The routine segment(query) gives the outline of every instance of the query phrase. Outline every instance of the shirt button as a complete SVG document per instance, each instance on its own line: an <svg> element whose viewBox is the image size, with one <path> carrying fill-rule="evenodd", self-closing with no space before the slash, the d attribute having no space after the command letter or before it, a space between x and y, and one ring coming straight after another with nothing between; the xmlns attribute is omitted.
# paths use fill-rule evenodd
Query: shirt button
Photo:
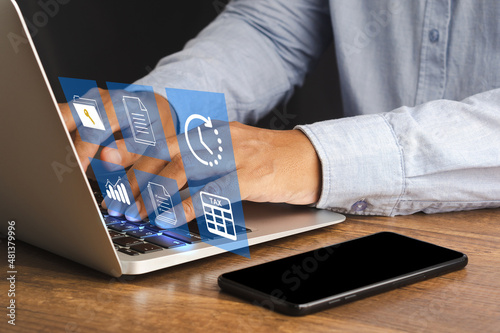
<svg viewBox="0 0 500 333"><path fill-rule="evenodd" d="M429 40L433 43L437 42L439 39L439 31L436 29L431 29L429 33Z"/></svg>
<svg viewBox="0 0 500 333"><path fill-rule="evenodd" d="M352 205L351 210L356 212L360 212L365 210L368 206L367 202L363 200L359 200L361 201L358 201Z"/></svg>

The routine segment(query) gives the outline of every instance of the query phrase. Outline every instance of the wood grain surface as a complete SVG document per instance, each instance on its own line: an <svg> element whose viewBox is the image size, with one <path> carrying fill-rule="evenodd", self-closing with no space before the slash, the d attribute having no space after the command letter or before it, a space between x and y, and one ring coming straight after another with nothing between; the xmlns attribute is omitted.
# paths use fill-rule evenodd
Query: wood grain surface
<svg viewBox="0 0 500 333"><path fill-rule="evenodd" d="M113 278L35 247L20 242L16 243L16 326L7 325L8 283L5 277L7 270L7 247L5 239L1 239L0 248L2 267L1 296L3 312L0 332L289 332L500 332L500 210L494 209L430 215L420 214L396 217L370 217L348 216L344 223L252 247L250 259L228 253L140 276L128 276ZM392 231L462 251L469 256L469 264L465 269L305 317L288 317L256 306L220 291L216 281L218 276L225 272L276 259L380 231Z"/></svg>

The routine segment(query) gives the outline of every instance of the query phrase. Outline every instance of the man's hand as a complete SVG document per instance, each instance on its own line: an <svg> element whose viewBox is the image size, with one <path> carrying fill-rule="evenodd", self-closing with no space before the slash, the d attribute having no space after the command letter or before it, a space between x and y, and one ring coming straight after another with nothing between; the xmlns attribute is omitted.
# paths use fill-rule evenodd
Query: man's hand
<svg viewBox="0 0 500 333"><path fill-rule="evenodd" d="M102 100L106 114L110 124L111 130L116 139L115 141L118 149L108 147L104 147L100 154L100 159L104 161L128 167L137 161L142 156L140 155L128 152L121 131L118 119L115 112L110 94L121 93L117 91L111 91L100 89L93 89L87 94L94 95L98 94ZM85 171L90 164L89 157L94 157L99 148L99 145L86 142L82 140L77 130L77 124L76 124L68 104L62 102L59 106L66 125L73 139L77 154ZM156 103L160 112L160 121L167 137L175 135L175 128L171 121L170 109L167 100L161 96L155 94ZM102 138L103 141L107 138Z"/></svg>
<svg viewBox="0 0 500 333"><path fill-rule="evenodd" d="M308 138L300 130L279 131L262 129L233 122L229 124L235 159L241 199L258 202L284 202L292 204L313 204L319 199L321 188L321 165L315 150ZM169 137L167 142L171 155L171 162L167 163L142 156L133 167L140 170L176 180L180 188L184 187L187 182L186 176L176 137ZM182 202L187 222L196 217L191 197ZM129 171L127 176L131 183L135 198L139 197L139 189L133 172ZM145 218L147 214L144 204L137 200L140 217ZM224 187L223 183L217 187Z"/></svg>
<svg viewBox="0 0 500 333"><path fill-rule="evenodd" d="M280 202L305 205L315 203L319 198L321 187L321 165L315 150L308 138L299 130L280 131L263 129L233 122L229 124L241 199L258 202ZM170 155L171 163L159 158L153 158L128 152L120 128L110 95L114 91L100 90L92 92L100 94L118 149L104 147L99 155L101 160L127 167L132 166L127 175L141 218L146 218L148 213L140 196L140 187L136 179L133 169L142 171L176 180L180 189L187 185L187 179L178 143L183 137L183 133L179 138L175 136L175 128L171 121L170 109L168 100L156 94L156 100ZM81 163L86 171L90 163L88 157L94 157L98 150L99 145L82 141L68 104L59 104L60 108L68 128L71 133ZM182 202L187 222L196 218L191 197ZM210 185L222 188L230 184L224 184L224 177ZM129 216L125 213L128 219L137 219L137 216ZM187 167L198 167L195 163Z"/></svg>

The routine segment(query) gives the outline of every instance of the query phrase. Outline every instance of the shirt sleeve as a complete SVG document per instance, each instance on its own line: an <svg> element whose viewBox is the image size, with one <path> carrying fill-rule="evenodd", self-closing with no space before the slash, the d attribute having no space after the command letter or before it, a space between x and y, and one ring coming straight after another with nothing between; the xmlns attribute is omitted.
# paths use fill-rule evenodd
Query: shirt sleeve
<svg viewBox="0 0 500 333"><path fill-rule="evenodd" d="M475 95L462 101L436 100L413 107L402 107L390 112L332 120L297 127L307 135L313 144L321 161L323 174L322 193L316 207L352 214L379 215L405 215L421 211L431 213L500 207L500 88Z"/></svg>
<svg viewBox="0 0 500 333"><path fill-rule="evenodd" d="M147 76L134 83L153 86L156 92L165 96L165 87L225 93L229 119L247 123L255 123L263 114L291 96L295 87L301 85L307 72L332 41L332 36L328 1L320 0L232 0L223 13L194 39L189 42L182 51L161 59L154 70ZM178 114L178 120L181 124L189 115ZM168 43L168 32L165 37Z"/></svg>

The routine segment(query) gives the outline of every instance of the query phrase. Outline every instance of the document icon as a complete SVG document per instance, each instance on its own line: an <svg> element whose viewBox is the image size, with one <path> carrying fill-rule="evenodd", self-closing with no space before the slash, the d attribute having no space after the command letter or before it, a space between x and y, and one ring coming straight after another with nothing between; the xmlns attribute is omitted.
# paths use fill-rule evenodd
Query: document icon
<svg viewBox="0 0 500 333"><path fill-rule="evenodd" d="M156 146L156 142L151 123L148 111L142 102L138 97L127 96L123 96L123 102L129 123L134 139L136 143L144 144L152 146Z"/></svg>
<svg viewBox="0 0 500 333"><path fill-rule="evenodd" d="M73 105L84 127L96 129L105 131L105 129L97 102L98 101L91 99L81 98L76 95L73 98Z"/></svg>
<svg viewBox="0 0 500 333"><path fill-rule="evenodd" d="M153 208L155 212L155 220L158 220L174 225L177 223L177 219L175 213L171 196L163 185L157 184L149 181L147 186L149 195L152 203Z"/></svg>

